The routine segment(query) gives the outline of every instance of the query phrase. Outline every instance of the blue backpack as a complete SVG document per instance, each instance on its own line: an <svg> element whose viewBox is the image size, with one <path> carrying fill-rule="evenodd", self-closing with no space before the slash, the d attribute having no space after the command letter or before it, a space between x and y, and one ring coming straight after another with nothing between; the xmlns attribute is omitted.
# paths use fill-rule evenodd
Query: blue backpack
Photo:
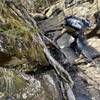
<svg viewBox="0 0 100 100"><path fill-rule="evenodd" d="M64 19L65 21L65 26L70 26L70 27L75 29L77 31L81 30L85 28L90 27L90 21L86 19L82 19L75 16L69 16Z"/></svg>

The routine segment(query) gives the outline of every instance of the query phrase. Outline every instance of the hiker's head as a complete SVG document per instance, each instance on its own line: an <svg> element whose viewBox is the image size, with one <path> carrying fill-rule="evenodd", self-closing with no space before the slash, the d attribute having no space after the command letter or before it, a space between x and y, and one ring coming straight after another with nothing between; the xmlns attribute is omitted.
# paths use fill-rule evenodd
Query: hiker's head
<svg viewBox="0 0 100 100"><path fill-rule="evenodd" d="M90 27L91 25L90 20L86 19L82 19L82 21L85 27Z"/></svg>

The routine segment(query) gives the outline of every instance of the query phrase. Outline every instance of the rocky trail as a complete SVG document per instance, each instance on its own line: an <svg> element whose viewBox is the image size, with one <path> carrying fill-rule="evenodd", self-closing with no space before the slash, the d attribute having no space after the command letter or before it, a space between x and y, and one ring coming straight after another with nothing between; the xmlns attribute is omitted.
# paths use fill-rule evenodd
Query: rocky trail
<svg viewBox="0 0 100 100"><path fill-rule="evenodd" d="M74 82L74 86L73 88L74 94L76 98L76 100L99 100L100 98L100 69L99 70L100 66L100 58L98 57L99 58L95 58L94 61L96 61L96 66L89 64L85 64L84 60L81 58L76 61L77 63L77 65L69 68L66 69L69 70L70 75L71 75ZM44 21L40 23L42 24L39 23L39 25L42 30L46 35L47 33L49 38L50 38L53 40L55 39L56 35L60 34L62 30L61 31L60 26L63 22L63 19L65 15L66 14L61 13L57 16L52 17L54 18L48 19L46 20L48 21ZM65 55L67 59L67 63L68 62L72 64L74 63L74 62L77 58L77 57L69 47L70 44L73 40L71 36L70 37L67 33L65 34L57 41L61 50ZM92 38L88 39L88 44L92 47L96 49L94 50L98 51L94 53L94 51L89 51L95 55L100 56L100 39L98 38L97 38L98 36L99 35L94 35L97 36L97 37L93 37L93 36L91 37L91 36L91 32L88 36ZM54 37L52 38L52 32ZM51 37L50 37L49 36L51 33ZM93 32L95 32L94 30Z"/></svg>
<svg viewBox="0 0 100 100"><path fill-rule="evenodd" d="M0 14L0 44L0 100L100 100L100 10L99 12L100 2L93 0L62 0L55 3L49 7L43 8L43 11L39 10L42 13L37 13L35 14L29 11L29 5L31 5L32 10L31 0L28 2L27 0L24 2L23 0L16 2L13 0L1 0L0 4L2 7ZM82 55L78 56L74 53L70 46L74 39L72 36L66 33L62 35L57 41L54 41L58 36L66 30L61 26L64 22L64 18L69 15L74 15L78 17L82 17L87 18L91 21L92 27L85 31L85 35L87 38L87 44L91 47L90 52L93 58L93 62L87 63ZM14 35L10 33L18 33ZM48 5L50 4L46 3L48 7ZM95 61L95 66L94 64Z"/></svg>

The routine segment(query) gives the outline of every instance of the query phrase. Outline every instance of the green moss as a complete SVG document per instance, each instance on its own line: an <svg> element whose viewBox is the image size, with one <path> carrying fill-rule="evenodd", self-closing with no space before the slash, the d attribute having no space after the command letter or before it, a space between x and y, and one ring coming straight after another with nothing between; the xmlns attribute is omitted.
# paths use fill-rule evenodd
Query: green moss
<svg viewBox="0 0 100 100"><path fill-rule="evenodd" d="M23 32L27 31L27 29L23 27L19 28L21 27L16 28L12 28L4 27L0 27L0 32L2 32L6 34L13 35L17 35Z"/></svg>
<svg viewBox="0 0 100 100"><path fill-rule="evenodd" d="M0 85L1 85L0 90L1 88L0 92L10 93L10 94L14 92L17 92L23 89L27 86L27 84L26 80L25 80L19 75L17 74L20 74L15 72L15 71L8 70L4 70L4 68L1 73L0 71L0 77L1 79L0 82L1 80ZM4 87L4 88L3 89L3 87Z"/></svg>
<svg viewBox="0 0 100 100"><path fill-rule="evenodd" d="M14 74L14 79L15 87L18 87L19 89L25 87L27 85L26 82L26 81L16 74Z"/></svg>

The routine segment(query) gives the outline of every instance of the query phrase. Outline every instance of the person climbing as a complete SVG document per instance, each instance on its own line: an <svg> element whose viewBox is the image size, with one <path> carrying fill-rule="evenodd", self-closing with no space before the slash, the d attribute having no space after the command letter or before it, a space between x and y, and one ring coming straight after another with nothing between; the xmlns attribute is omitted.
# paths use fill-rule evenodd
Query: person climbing
<svg viewBox="0 0 100 100"><path fill-rule="evenodd" d="M75 16L71 16L73 15L66 17L65 17L64 21L64 25L63 25L66 31L61 32L63 33L67 32L69 34L73 37L74 37L74 42L71 43L70 48L78 55L82 54L86 59L87 62L91 62L92 61L92 57L90 53L88 48L89 48L86 41L84 34L85 29L86 29L91 26L91 24L89 20L87 19L79 18ZM55 40L56 41L64 34L62 34L58 36Z"/></svg>

